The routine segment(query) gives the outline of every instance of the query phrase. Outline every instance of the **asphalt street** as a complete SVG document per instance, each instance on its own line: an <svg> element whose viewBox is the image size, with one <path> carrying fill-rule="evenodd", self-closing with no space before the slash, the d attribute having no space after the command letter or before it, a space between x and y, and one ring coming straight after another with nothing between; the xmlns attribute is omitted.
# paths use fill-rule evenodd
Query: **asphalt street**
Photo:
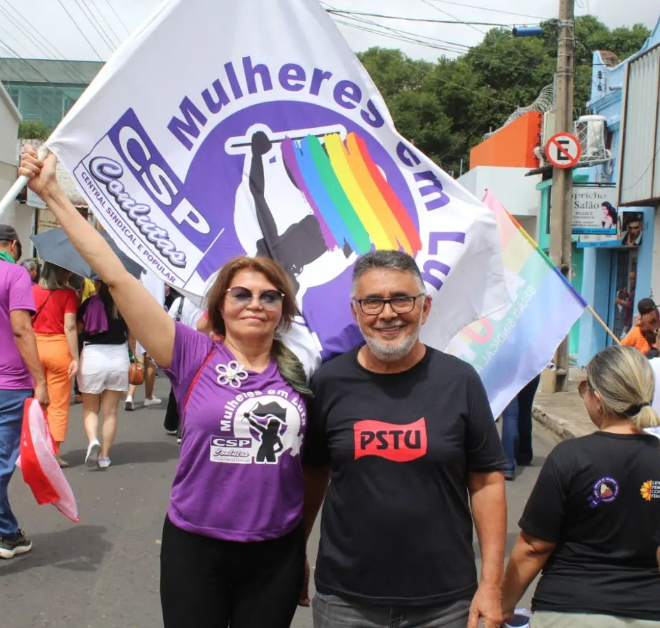
<svg viewBox="0 0 660 628"><path fill-rule="evenodd" d="M82 405L72 406L68 435L61 454L72 465L65 472L77 499L81 523L72 523L52 506L38 506L18 469L10 486L10 500L21 525L34 542L33 552L0 563L0 627L5 628L153 628L161 626L158 573L161 532L178 453L175 439L164 432L163 419L169 386L165 377L157 378L156 393L164 401L160 407L142 408L143 389L138 390L136 410L131 412L120 411L120 423L116 444L111 453L112 465L108 470L88 470L84 464L86 441L82 424ZM535 435L535 460L533 466L523 469L515 482L507 483L509 519L507 542L510 551L517 535L517 522L541 464L554 444L551 434L538 431ZM299 609L292 625L296 628L312 628L310 609ZM312 564L318 539L317 533L312 540ZM522 602L529 605L530 593Z"/></svg>

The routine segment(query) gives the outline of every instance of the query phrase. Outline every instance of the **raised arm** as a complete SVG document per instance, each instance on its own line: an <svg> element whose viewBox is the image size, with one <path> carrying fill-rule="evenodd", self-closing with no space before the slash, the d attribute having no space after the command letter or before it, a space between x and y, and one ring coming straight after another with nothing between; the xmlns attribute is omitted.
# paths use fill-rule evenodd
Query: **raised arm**
<svg viewBox="0 0 660 628"><path fill-rule="evenodd" d="M56 157L51 154L42 162L38 160L36 150L26 145L19 169L19 174L30 177L29 187L43 199L57 218L75 248L98 275L109 287L116 305L136 338L160 366L169 367L172 359L175 331L174 322L140 282L128 273L121 262L101 235L84 219L70 202L58 184L56 177Z"/></svg>

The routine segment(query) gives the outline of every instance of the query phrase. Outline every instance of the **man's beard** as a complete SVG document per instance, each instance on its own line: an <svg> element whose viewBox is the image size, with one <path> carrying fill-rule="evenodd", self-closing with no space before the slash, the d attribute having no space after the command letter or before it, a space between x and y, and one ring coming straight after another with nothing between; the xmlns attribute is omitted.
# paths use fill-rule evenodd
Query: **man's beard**
<svg viewBox="0 0 660 628"><path fill-rule="evenodd" d="M395 362L407 356L418 342L421 326L421 315L417 325L417 329L412 333L408 335L397 345L390 345L383 343L376 338L367 336L363 333L367 346L376 358L384 362Z"/></svg>

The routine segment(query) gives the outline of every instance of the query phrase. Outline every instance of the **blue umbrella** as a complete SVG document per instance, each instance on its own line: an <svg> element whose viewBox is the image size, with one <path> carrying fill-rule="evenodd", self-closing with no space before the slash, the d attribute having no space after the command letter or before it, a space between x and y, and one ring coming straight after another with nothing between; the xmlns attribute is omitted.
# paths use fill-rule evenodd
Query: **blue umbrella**
<svg viewBox="0 0 660 628"><path fill-rule="evenodd" d="M77 275L91 279L99 279L96 274L73 246L63 229L58 228L30 237L36 248L40 259L66 269ZM143 271L142 267L122 252L106 232L98 232L106 240L114 252L119 258L128 272L138 279Z"/></svg>

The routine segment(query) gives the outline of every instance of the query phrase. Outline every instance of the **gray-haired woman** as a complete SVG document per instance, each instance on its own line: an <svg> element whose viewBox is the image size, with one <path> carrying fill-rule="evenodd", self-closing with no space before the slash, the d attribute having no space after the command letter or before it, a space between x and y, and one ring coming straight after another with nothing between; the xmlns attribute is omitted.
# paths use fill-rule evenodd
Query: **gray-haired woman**
<svg viewBox="0 0 660 628"><path fill-rule="evenodd" d="M506 569L503 598L504 618L511 618L514 608L526 589L543 568L543 572L533 599L532 628L596 627L601 628L640 628L660 625L660 575L658 571L660 536L660 446L657 438L643 430L658 426L660 419L651 406L654 389L654 374L643 354L632 347L612 346L598 353L587 366L585 381L581 382L579 390L590 418L599 429L594 434L562 442L548 456L519 523L521 531Z"/></svg>

